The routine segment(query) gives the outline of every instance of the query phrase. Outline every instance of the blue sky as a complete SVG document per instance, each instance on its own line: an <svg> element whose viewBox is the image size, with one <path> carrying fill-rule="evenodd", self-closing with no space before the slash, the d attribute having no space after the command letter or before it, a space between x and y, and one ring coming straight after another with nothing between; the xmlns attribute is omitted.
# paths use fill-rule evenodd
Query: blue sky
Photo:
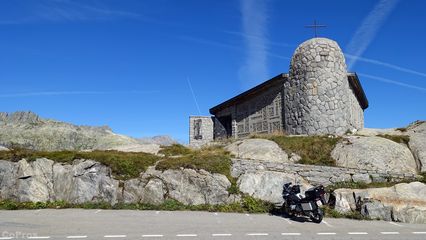
<svg viewBox="0 0 426 240"><path fill-rule="evenodd" d="M251 0L77 0L0 0L0 111L31 110L45 117L82 125L110 125L115 132L137 137L167 134L183 142L188 141L188 115L208 115L209 108L251 87L279 74L288 72L289 60L297 45L314 36L312 30L304 28L315 19L329 27L319 30L319 35L336 40L347 55L349 69L358 73L370 103L365 113L365 127L383 128L404 126L413 121L426 118L426 26L425 1L419 0L342 1L338 0L311 1Z"/></svg>

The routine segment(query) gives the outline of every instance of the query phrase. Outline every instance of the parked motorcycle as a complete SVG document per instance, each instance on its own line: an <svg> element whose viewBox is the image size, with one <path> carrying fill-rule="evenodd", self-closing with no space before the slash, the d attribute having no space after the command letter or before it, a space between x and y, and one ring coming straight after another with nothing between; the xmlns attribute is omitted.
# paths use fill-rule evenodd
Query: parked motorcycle
<svg viewBox="0 0 426 240"><path fill-rule="evenodd" d="M283 194L284 202L282 208L283 211L290 216L305 216L310 218L313 222L318 223L322 221L324 214L322 210L319 206L327 204L324 197L325 193L325 189L322 185L308 189L305 193L305 198L300 193L300 185L292 185L292 183L286 183L283 187L282 196Z"/></svg>

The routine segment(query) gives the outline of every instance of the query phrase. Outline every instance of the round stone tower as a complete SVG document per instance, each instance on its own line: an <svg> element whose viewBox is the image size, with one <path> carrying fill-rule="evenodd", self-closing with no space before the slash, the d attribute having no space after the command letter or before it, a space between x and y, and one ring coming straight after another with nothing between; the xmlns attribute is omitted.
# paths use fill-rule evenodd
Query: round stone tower
<svg viewBox="0 0 426 240"><path fill-rule="evenodd" d="M313 38L299 45L292 58L290 67L288 80L285 84L284 102L285 108L285 124L286 132L290 134L307 134L311 135L320 134L335 134L340 135L345 133L350 127L348 120L349 114L349 85L344 55L336 42L332 40L324 38Z"/></svg>

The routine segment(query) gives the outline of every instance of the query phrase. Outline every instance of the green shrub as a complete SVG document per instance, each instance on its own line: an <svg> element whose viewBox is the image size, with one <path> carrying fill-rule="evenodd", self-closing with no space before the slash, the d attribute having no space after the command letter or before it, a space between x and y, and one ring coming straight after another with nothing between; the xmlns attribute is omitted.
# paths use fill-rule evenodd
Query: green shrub
<svg viewBox="0 0 426 240"><path fill-rule="evenodd" d="M371 218L364 216L359 212L353 211L352 211L345 213L341 213L329 207L325 206L323 208L325 216L325 217L338 218L345 218L359 220L371 220Z"/></svg>
<svg viewBox="0 0 426 240"><path fill-rule="evenodd" d="M407 135L394 135L384 134L380 134L376 136L380 137L385 138L393 141L397 143L400 143L408 145L409 141L410 141L410 137Z"/></svg>
<svg viewBox="0 0 426 240"><path fill-rule="evenodd" d="M184 210L186 209L185 205L173 199L167 199L160 206L159 204L159 208L160 210L171 211Z"/></svg>
<svg viewBox="0 0 426 240"><path fill-rule="evenodd" d="M403 183L407 181L391 182L375 182L369 183L355 182L351 182L347 181L345 182L339 182L329 185L326 187L327 191L332 192L337 189L341 188L358 189L377 188L390 187L395 185L399 183Z"/></svg>
<svg viewBox="0 0 426 240"><path fill-rule="evenodd" d="M113 206L112 205L112 209L119 210L141 210L143 209L141 205L142 204L134 203L118 203Z"/></svg>
<svg viewBox="0 0 426 240"><path fill-rule="evenodd" d="M244 196L242 200L242 206L245 211L251 213L264 213L272 211L274 207L273 204L254 198L250 196Z"/></svg>
<svg viewBox="0 0 426 240"><path fill-rule="evenodd" d="M268 136L267 138L275 142L284 150L288 153L290 152L298 154L302 159L297 163L303 164L320 165L331 166L335 166L336 164L335 160L331 158L331 153L340 139L340 137L316 136L302 136L298 137L280 136Z"/></svg>
<svg viewBox="0 0 426 240"><path fill-rule="evenodd" d="M395 129L402 132L406 132L408 129L405 127L401 127L403 128L397 128Z"/></svg>
<svg viewBox="0 0 426 240"><path fill-rule="evenodd" d="M230 204L214 205L214 208L210 211L219 212L235 212L239 213L246 212L245 210L240 203L232 203Z"/></svg>
<svg viewBox="0 0 426 240"><path fill-rule="evenodd" d="M231 185L227 190L229 194L240 194L240 191L237 185L237 179L232 177L233 176L229 176L228 179L230 180L231 184Z"/></svg>
<svg viewBox="0 0 426 240"><path fill-rule="evenodd" d="M0 209L5 210L15 210L19 209L19 205L15 202L7 200L2 200L4 201L0 201Z"/></svg>
<svg viewBox="0 0 426 240"><path fill-rule="evenodd" d="M423 172L419 174L419 179L417 179L421 182L426 184L426 172Z"/></svg>
<svg viewBox="0 0 426 240"><path fill-rule="evenodd" d="M120 203L113 205L107 202L88 202L80 204L71 204L63 201L45 202L16 202L8 200L0 200L0 209L5 210L32 209L43 209L47 208L56 209L71 208L94 209L115 209L144 210L182 211L181 210L199 211L222 212L235 212L264 213L269 212L273 209L273 205L264 201L253 198L254 197L244 196L241 203L222 204L216 205L202 204L204 205L185 205L173 199L166 199L163 203L158 205L139 203L134 203L128 204L124 203Z"/></svg>
<svg viewBox="0 0 426 240"><path fill-rule="evenodd" d="M71 204L66 202L62 200L58 200L60 201L48 202L47 203L46 208L53 208L58 209L71 208L72 206Z"/></svg>

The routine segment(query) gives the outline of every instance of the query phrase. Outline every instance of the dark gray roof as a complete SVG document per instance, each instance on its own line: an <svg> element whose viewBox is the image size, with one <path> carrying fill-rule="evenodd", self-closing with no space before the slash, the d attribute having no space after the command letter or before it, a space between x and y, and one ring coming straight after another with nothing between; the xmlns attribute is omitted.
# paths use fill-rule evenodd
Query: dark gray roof
<svg viewBox="0 0 426 240"><path fill-rule="evenodd" d="M260 92L268 88L277 84L284 84L285 79L287 78L287 74L280 74L276 76L252 88L228 100L210 109L209 112L213 115L214 115L219 111L225 108L233 105L243 101Z"/></svg>
<svg viewBox="0 0 426 240"><path fill-rule="evenodd" d="M367 107L368 109L369 104L368 100L362 87L358 77L356 73L348 73L348 80L350 85L353 90L358 101L362 109L365 110Z"/></svg>
<svg viewBox="0 0 426 240"><path fill-rule="evenodd" d="M288 77L288 75L282 73L244 92L216 106L210 109L209 111L213 116L219 111L227 107L234 105L247 99L268 88L277 84L283 84ZM366 109L369 104L363 89L361 85L358 77L356 73L348 73L348 81L355 94L356 97L359 102L362 109Z"/></svg>

